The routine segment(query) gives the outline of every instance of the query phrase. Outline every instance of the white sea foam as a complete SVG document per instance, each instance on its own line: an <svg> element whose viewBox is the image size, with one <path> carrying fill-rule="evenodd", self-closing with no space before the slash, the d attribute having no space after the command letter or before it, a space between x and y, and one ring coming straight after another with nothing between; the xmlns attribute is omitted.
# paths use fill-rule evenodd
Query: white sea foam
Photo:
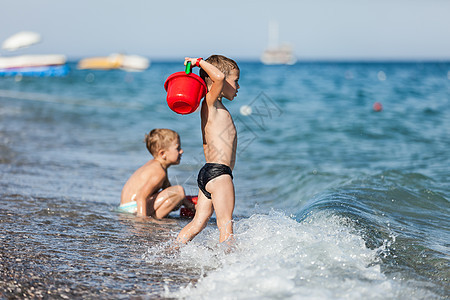
<svg viewBox="0 0 450 300"><path fill-rule="evenodd" d="M324 213L310 218L300 223L278 212L272 212L267 215L258 214L236 222L235 231L237 247L234 252L227 254L221 246L217 245L218 231L210 226L189 244L181 248L178 256L167 259L166 263L183 265L187 268L200 268L203 275L195 285L191 284L176 291L166 291L163 297L197 299L360 299L379 299L405 297L409 298L424 297L423 291L412 288L400 280L390 279L381 272L378 253L380 249L373 250L366 248L363 238L353 229L349 220Z"/></svg>

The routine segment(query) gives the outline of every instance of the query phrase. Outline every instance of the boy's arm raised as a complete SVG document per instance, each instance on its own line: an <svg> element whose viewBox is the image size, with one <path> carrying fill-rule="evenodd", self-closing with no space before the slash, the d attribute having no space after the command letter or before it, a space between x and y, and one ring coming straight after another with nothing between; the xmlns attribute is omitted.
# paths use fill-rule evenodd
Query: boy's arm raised
<svg viewBox="0 0 450 300"><path fill-rule="evenodd" d="M211 87L206 95L205 99L208 106L212 106L215 102L221 95L225 78L225 75L217 68L213 65L204 60L200 60L199 65L208 75L212 82ZM185 65L189 60L193 66L197 63L197 58L193 58L185 57Z"/></svg>

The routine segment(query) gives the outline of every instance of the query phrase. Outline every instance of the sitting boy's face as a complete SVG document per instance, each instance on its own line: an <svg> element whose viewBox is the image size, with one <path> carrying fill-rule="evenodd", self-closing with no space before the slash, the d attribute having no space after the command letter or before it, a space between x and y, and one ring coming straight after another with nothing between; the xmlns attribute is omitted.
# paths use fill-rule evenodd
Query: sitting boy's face
<svg viewBox="0 0 450 300"><path fill-rule="evenodd" d="M175 139L165 151L166 160L169 164L174 165L178 165L180 162L183 151L181 148L180 141Z"/></svg>
<svg viewBox="0 0 450 300"><path fill-rule="evenodd" d="M237 95L238 90L240 87L238 83L239 78L240 74L240 71L236 69L232 69L226 77L223 88L222 92L224 97L230 101L234 99Z"/></svg>

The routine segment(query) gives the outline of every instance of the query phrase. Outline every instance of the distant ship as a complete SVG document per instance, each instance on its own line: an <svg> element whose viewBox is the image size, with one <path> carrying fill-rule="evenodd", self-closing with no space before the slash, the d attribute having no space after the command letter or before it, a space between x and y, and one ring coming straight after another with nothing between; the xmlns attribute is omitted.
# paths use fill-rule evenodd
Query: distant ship
<svg viewBox="0 0 450 300"><path fill-rule="evenodd" d="M135 55L113 54L105 57L93 57L87 58L80 60L77 66L78 69L108 70L115 69L120 69L128 71L141 71L145 70L149 67L150 63L149 59L141 56Z"/></svg>
<svg viewBox="0 0 450 300"><path fill-rule="evenodd" d="M270 65L291 65L296 64L297 60L294 54L291 46L287 44L280 45L278 41L278 23L271 21L269 24L269 29L268 33L269 37L269 44L267 48L261 56L261 60L263 64Z"/></svg>
<svg viewBox="0 0 450 300"><path fill-rule="evenodd" d="M64 55L56 54L52 54L40 55L37 54L33 55L7 56L0 56L0 76L35 76L39 77L56 76L63 76L67 74L69 70L66 64L66 58ZM25 31L16 34L5 40L2 44L2 49L10 51L13 51L33 45L41 41L41 37L38 33Z"/></svg>

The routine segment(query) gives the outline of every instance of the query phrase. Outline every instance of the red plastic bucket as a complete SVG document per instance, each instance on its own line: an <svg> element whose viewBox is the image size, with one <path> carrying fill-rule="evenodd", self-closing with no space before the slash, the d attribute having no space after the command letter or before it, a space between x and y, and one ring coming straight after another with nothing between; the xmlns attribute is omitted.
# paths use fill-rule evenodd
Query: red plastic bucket
<svg viewBox="0 0 450 300"><path fill-rule="evenodd" d="M170 109L179 114L189 114L195 111L198 107L202 98L206 95L207 87L204 81L197 75L190 72L190 63L188 63L185 72L177 72L169 76L165 82L164 87L167 92L167 102Z"/></svg>

